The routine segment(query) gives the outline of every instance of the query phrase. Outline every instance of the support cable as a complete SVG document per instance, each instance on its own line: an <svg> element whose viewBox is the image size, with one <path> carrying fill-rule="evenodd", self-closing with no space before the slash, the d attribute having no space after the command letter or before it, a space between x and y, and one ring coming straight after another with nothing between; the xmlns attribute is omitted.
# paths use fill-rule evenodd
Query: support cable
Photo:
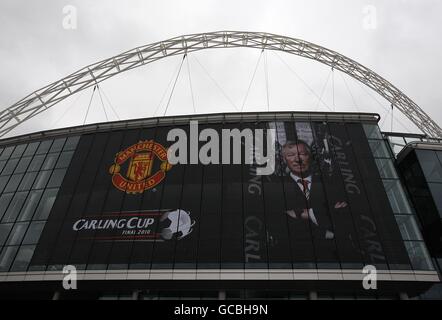
<svg viewBox="0 0 442 320"><path fill-rule="evenodd" d="M109 98L107 96L103 88L101 87L100 86L101 92L102 92L105 99L113 112L117 118L119 121L120 119L120 118L118 114L111 103Z"/></svg>
<svg viewBox="0 0 442 320"><path fill-rule="evenodd" d="M385 106L374 96L359 82L357 82L360 88L370 97L382 108L386 111L385 114L386 117L389 112L390 112L389 108ZM409 127L404 124L401 120L395 117L394 119L398 122L400 126L408 132L412 132ZM384 120L381 125L380 128L382 128L382 124L384 123L385 119L384 117Z"/></svg>
<svg viewBox="0 0 442 320"><path fill-rule="evenodd" d="M390 112L391 111L387 109L383 115L382 117L381 115L382 120L381 124L379 126L380 130L382 130L383 124L384 124L386 119L387 119L387 116Z"/></svg>
<svg viewBox="0 0 442 320"><path fill-rule="evenodd" d="M104 103L102 98L100 87L97 83L97 87L98 91L97 89L100 99L101 103L105 116L107 122L109 121L107 113L105 109Z"/></svg>
<svg viewBox="0 0 442 320"><path fill-rule="evenodd" d="M331 76L332 72L333 71L330 71L322 88L320 97L319 97L316 107L315 106L315 111L317 111L320 103L322 100L322 98L326 88ZM332 111L328 106L327 106L330 111Z"/></svg>
<svg viewBox="0 0 442 320"><path fill-rule="evenodd" d="M72 104L67 108L66 109L64 112L52 125L54 127L64 118L71 109L78 101L83 95L85 92L86 91L82 91L76 98Z"/></svg>
<svg viewBox="0 0 442 320"><path fill-rule="evenodd" d="M267 52L264 52L264 60L265 74L265 78L267 102L267 111L269 111L269 86L268 69L267 56Z"/></svg>
<svg viewBox="0 0 442 320"><path fill-rule="evenodd" d="M241 113L243 110L248 97L251 87L255 77L256 73L257 70L261 59L264 51L264 49L262 49L257 61L256 65L255 66L254 71L252 75L252 77L249 84L248 89L244 98L241 108Z"/></svg>
<svg viewBox="0 0 442 320"><path fill-rule="evenodd" d="M346 81L341 72L340 75L342 79L349 94L350 95L354 105L356 108L358 112L360 112L359 108L350 89L349 86L348 86Z"/></svg>
<svg viewBox="0 0 442 320"><path fill-rule="evenodd" d="M391 132L393 132L393 114L394 108L393 104L391 104Z"/></svg>
<svg viewBox="0 0 442 320"><path fill-rule="evenodd" d="M372 89L388 101L394 105L408 120L425 133L434 136L442 136L442 128L414 102L386 79L355 61L329 49L302 40L260 32L224 31L185 35L138 47L102 61L97 62L78 70L64 78L49 84L24 97L9 107L0 111L0 136L6 135L17 126L52 107L73 94L92 87L98 82L103 81L118 74L167 57L210 48L236 48L240 47L269 48L316 61L331 66L335 66L344 73ZM18 119L18 123L11 120Z"/></svg>
<svg viewBox="0 0 442 320"><path fill-rule="evenodd" d="M186 60L188 75L189 82L191 94L192 100L192 102L194 114L196 114L196 110L194 96L192 83L191 79L190 64L189 59L186 59Z"/></svg>
<svg viewBox="0 0 442 320"><path fill-rule="evenodd" d="M165 110L163 114L163 116L165 116L167 112L169 105L171 101L172 96L174 92L175 87L179 77L183 63L187 56L187 54L184 54L184 55L181 62L180 67L179 69L175 80L171 91L170 94Z"/></svg>
<svg viewBox="0 0 442 320"><path fill-rule="evenodd" d="M334 69L332 66L332 95L333 111L337 110L336 109L335 100L335 88L334 73Z"/></svg>
<svg viewBox="0 0 442 320"><path fill-rule="evenodd" d="M87 111L83 122L83 126L86 122L86 121L91 105L94 95L97 85L95 85L93 89L93 92L92 92L90 100L88 106Z"/></svg>
<svg viewBox="0 0 442 320"><path fill-rule="evenodd" d="M157 112L162 104L170 87L172 83L174 78L175 78L175 73L177 73L180 68L180 67L182 64L182 59L177 66L177 67L171 76L171 77L167 86L161 98L159 103L156 108L153 114L154 116L158 113Z"/></svg>
<svg viewBox="0 0 442 320"><path fill-rule="evenodd" d="M227 95L221 87L209 73L200 62L195 55L193 57L198 64L201 68L206 74L209 78L221 92L224 96L235 109L237 111L239 111L237 107L233 102Z"/></svg>
<svg viewBox="0 0 442 320"><path fill-rule="evenodd" d="M331 112L332 110L322 99L304 80L299 76L281 56L275 52L274 53L279 59L287 68L292 74L294 74L297 79L302 82L307 89L317 98L321 101L323 105L327 107Z"/></svg>

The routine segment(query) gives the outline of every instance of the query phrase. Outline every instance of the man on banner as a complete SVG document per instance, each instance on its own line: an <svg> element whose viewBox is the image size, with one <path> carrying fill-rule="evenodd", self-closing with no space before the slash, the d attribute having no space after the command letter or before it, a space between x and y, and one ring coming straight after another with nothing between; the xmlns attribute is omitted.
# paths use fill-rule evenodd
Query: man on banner
<svg viewBox="0 0 442 320"><path fill-rule="evenodd" d="M317 238L330 240L334 239L334 233L328 207L320 174L314 167L312 151L309 145L305 142L301 140L289 140L283 145L282 152L282 158L290 172L284 183L285 187L287 210L286 212L290 218L290 222L301 223L310 222L312 235ZM347 206L346 201L333 199L332 204L332 210L338 210Z"/></svg>

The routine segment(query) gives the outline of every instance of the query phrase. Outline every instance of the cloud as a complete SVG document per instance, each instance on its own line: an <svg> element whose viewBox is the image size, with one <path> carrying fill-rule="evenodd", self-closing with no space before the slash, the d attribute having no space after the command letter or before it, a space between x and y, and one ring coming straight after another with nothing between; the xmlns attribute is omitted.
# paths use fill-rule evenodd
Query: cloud
<svg viewBox="0 0 442 320"><path fill-rule="evenodd" d="M441 98L437 85L442 82L442 73L439 58L442 54L442 39L438 34L442 24L438 16L442 8L442 3L436 0L384 1L291 1L153 1L43 1L5 0L0 3L0 71L0 108L5 108L26 95L85 66L138 46L166 39L183 34L221 30L264 31L303 39L335 50L365 65L390 81L421 106L438 124L442 124ZM179 58L168 58L163 61L118 76L103 83L103 88L118 112L127 117L151 116L160 104L159 115L165 106L159 103L164 92L170 98L167 86L180 62ZM242 104L260 51L246 50L201 52L194 55L207 69L216 81L238 105ZM317 98L285 68L281 67L278 59L269 52L268 59L269 86L272 110L291 107L313 110L317 107ZM232 107L203 70L199 68L195 59L190 58L197 112L232 111ZM388 116L388 104L379 97L382 107L353 82L347 86L353 91L350 95L340 75L335 74L335 102L338 107L350 111L353 100L357 100L360 110L378 112ZM324 84L330 69L300 58L282 55L318 95L322 92L332 105L332 83ZM187 70L184 66L171 100L170 113L193 112ZM265 66L260 65L247 102L247 110L266 110L266 99L264 81ZM38 128L48 128L47 118L58 119L72 103L71 99L48 111L49 115L31 120L35 122L15 131L15 135ZM73 106L78 110L59 123L69 125L82 124L91 92L89 92ZM78 28L74 30L63 30L63 5L75 5L78 15ZM364 29L364 8L368 3L376 8L377 29L372 30ZM94 99L90 121L105 121L100 100ZM401 123L411 126L404 117L396 113ZM396 130L406 130L395 122Z"/></svg>

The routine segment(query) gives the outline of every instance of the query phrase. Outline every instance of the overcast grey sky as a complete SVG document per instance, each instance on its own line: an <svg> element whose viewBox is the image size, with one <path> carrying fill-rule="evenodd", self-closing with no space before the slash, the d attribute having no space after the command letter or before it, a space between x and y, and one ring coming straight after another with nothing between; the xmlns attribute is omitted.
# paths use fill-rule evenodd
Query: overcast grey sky
<svg viewBox="0 0 442 320"><path fill-rule="evenodd" d="M442 67L440 61L442 54L442 18L442 0L376 0L238 1L189 0L177 1L46 0L42 1L0 0L0 108L6 108L26 95L87 65L138 46L185 34L224 30L263 31L303 39L337 51L367 66L394 84L424 109L438 124L442 126ZM189 60L197 112L235 111L197 62L203 65L234 103L241 107L254 69L260 54L259 50L237 49L196 52ZM102 88L121 118L151 117L159 105L156 115L161 115L165 106L159 102L181 59L174 57L120 75L103 83ZM277 57L268 53L268 66L270 110L326 110L298 79L283 66ZM91 93L90 89L77 99L73 97L14 131L14 134L63 126L83 124ZM376 96L382 107L356 83L335 73L335 109L349 111L371 111L386 115L389 103ZM330 69L302 58L286 55L282 57L303 79L306 83L331 103L333 89L330 81L325 85ZM193 113L187 66L182 71L167 114ZM243 110L266 110L264 67L261 62ZM77 10L77 29L69 30L63 29L63 8L72 4ZM104 121L105 117L99 100L95 96L86 122ZM416 130L397 111L394 126L395 131ZM376 28L366 28L367 6L376 9ZM390 130L389 114L382 123L383 129ZM107 105L109 119L116 119ZM343 78L349 82L347 89Z"/></svg>

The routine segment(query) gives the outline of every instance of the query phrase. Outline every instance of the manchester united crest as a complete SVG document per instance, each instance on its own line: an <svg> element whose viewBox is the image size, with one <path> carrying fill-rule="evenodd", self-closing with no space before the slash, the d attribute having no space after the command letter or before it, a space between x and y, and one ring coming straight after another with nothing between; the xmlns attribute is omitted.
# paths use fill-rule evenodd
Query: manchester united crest
<svg viewBox="0 0 442 320"><path fill-rule="evenodd" d="M167 150L160 144L152 140L145 140L137 143L116 154L114 164L110 167L109 171L112 176L112 182L115 187L122 191L133 194L140 193L152 188L160 183L164 178L167 171L171 169L172 165L167 161ZM155 167L160 169L153 173ZM125 167L127 162L127 170L121 169ZM159 161L159 167L155 163ZM124 177L122 171L126 171Z"/></svg>

